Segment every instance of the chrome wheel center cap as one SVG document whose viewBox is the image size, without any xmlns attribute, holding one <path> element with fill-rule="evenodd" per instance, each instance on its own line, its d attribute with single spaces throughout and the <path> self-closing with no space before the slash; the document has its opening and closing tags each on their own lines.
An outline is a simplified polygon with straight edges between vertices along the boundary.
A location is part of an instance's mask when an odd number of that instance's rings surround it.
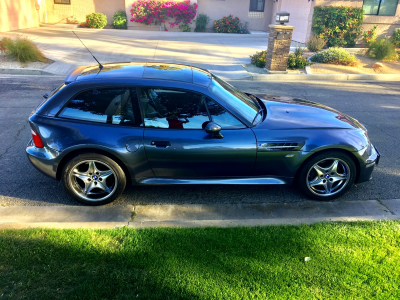
<svg viewBox="0 0 400 300">
<path fill-rule="evenodd" d="M 92 180 L 97 180 L 99 178 L 96 176 L 91 177 L 94 179 Z"/>
<path fill-rule="evenodd" d="M 325 175 L 325 176 L 327 179 L 331 176 L 328 175 Z"/>
</svg>

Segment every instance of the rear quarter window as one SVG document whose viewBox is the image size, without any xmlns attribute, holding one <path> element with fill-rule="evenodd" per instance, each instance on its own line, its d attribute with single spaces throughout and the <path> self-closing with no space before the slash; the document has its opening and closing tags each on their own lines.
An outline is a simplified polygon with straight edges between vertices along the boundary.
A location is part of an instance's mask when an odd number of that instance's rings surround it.
<svg viewBox="0 0 400 300">
<path fill-rule="evenodd" d="M 124 125 L 139 125 L 141 122 L 140 117 L 140 113 L 137 102 L 135 89 L 132 90 L 128 88 L 96 88 L 81 92 L 72 98 L 62 110 L 57 117 L 72 119 L 101 123 Z"/>
<path fill-rule="evenodd" d="M 43 100 L 36 108 L 35 111 L 37 111 L 49 100 L 57 93 L 67 85 L 63 84 L 59 86 L 60 87 L 55 88 L 51 91 L 50 91 L 44 95 L 48 94 L 48 97 Z"/>
</svg>

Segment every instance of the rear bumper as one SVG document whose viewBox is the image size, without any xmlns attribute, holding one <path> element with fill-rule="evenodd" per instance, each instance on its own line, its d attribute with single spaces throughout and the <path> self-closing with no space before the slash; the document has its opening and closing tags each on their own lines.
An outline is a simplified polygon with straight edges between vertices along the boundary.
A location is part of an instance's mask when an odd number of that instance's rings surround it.
<svg viewBox="0 0 400 300">
<path fill-rule="evenodd" d="M 370 153 L 364 149 L 359 152 L 361 156 L 360 165 L 360 172 L 359 177 L 356 183 L 360 183 L 368 181 L 372 179 L 372 173 L 374 169 L 375 166 L 378 165 L 381 156 L 379 152 L 376 148 L 375 146 L 371 145 L 371 149 Z"/>
<path fill-rule="evenodd" d="M 58 160 L 59 152 L 50 148 L 46 147 L 42 148 L 37 148 L 33 143 L 31 139 L 27 146 L 26 151 L 29 160 L 35 168 L 44 174 L 56 180 L 56 167 Z"/>
</svg>

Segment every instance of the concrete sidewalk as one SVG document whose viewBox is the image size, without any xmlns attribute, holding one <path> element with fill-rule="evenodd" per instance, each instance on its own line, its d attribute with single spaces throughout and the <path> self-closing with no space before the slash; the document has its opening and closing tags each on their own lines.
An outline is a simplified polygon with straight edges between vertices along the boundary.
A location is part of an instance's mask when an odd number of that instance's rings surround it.
<svg viewBox="0 0 400 300">
<path fill-rule="evenodd" d="M 65 75 L 77 66 L 97 64 L 91 56 L 72 32 L 73 29 L 89 49 L 101 63 L 114 62 L 141 62 L 158 61 L 187 64 L 207 69 L 220 76 L 232 79 L 248 76 L 242 65 L 250 63 L 250 55 L 267 48 L 268 40 L 268 34 L 227 34 L 184 32 L 147 31 L 103 29 L 73 28 L 58 26 L 50 26 L 13 31 L 0 34 L 6 36 L 24 35 L 34 41 L 43 52 L 45 56 L 55 62 L 47 67 L 42 71 L 59 75 Z M 293 47 L 297 46 L 293 41 Z"/>
<path fill-rule="evenodd" d="M 291 224 L 308 224 L 318 222 L 371 220 L 400 220 L 400 199 L 379 201 L 375 200 L 363 201 L 333 202 L 322 202 L 310 201 L 298 203 L 231 204 L 227 205 L 222 204 L 210 205 L 168 205 L 106 206 L 98 207 L 76 206 L 46 206 L 32 207 L 22 206 L 0 207 L 0 228 L 30 228 L 41 227 L 64 228 L 110 228 L 126 226 L 137 228 L 160 227 L 195 227 L 216 226 L 221 227 L 244 226 L 257 226 Z"/>
</svg>

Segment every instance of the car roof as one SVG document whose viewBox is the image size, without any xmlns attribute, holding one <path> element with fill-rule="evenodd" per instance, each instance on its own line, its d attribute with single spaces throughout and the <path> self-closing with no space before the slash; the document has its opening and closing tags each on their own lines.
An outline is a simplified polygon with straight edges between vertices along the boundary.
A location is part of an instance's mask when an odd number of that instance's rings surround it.
<svg viewBox="0 0 400 300">
<path fill-rule="evenodd" d="M 100 65 L 78 67 L 65 77 L 65 84 L 67 84 L 78 81 L 94 80 L 99 79 L 113 79 L 118 78 L 131 79 L 154 79 L 161 80 L 178 81 L 195 84 L 208 87 L 212 79 L 211 73 L 207 70 L 187 65 L 171 63 L 155 62 L 139 63 L 141 62 L 129 62 L 127 63 L 108 63 L 103 65 L 103 69 L 98 66 Z"/>
</svg>

